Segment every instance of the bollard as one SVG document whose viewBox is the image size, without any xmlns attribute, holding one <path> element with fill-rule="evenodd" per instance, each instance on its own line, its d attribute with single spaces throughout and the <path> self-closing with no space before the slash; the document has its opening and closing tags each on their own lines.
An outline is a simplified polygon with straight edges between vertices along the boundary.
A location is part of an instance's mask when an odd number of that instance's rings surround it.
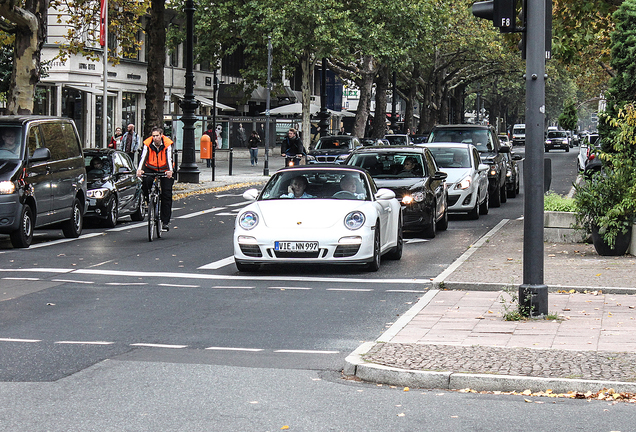
<svg viewBox="0 0 636 432">
<path fill-rule="evenodd" d="M 229 176 L 232 176 L 232 172 L 233 154 L 233 148 L 230 148 L 229 151 Z"/>
</svg>

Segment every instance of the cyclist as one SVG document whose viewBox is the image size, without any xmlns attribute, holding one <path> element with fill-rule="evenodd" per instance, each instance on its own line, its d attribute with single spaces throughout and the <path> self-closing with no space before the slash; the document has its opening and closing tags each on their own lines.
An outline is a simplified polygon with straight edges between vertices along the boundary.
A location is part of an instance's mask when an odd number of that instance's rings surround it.
<svg viewBox="0 0 636 432">
<path fill-rule="evenodd" d="M 160 217 L 162 224 L 162 230 L 168 231 L 171 217 L 172 207 L 173 164 L 171 146 L 173 142 L 171 139 L 163 135 L 163 129 L 156 127 L 152 131 L 151 137 L 147 138 L 143 143 L 144 144 L 137 171 L 137 176 L 140 177 L 146 172 L 153 173 L 165 173 L 165 177 L 160 177 L 161 189 L 161 200 Z M 144 177 L 142 187 L 146 203 L 152 185 L 153 177 Z"/>
</svg>

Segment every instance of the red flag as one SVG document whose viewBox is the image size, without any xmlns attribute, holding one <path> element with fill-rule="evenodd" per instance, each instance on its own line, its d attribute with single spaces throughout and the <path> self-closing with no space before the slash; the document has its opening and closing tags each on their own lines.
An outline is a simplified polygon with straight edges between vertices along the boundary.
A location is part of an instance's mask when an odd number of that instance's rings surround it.
<svg viewBox="0 0 636 432">
<path fill-rule="evenodd" d="M 100 15 L 100 46 L 104 47 L 106 43 L 105 40 L 106 28 L 107 22 L 106 24 L 107 4 L 107 0 L 101 0 Z"/>
</svg>

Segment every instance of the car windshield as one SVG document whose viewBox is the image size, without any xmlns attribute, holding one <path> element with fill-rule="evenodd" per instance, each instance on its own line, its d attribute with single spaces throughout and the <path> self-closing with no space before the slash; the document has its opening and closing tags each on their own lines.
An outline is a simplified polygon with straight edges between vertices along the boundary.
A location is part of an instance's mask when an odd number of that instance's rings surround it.
<svg viewBox="0 0 636 432">
<path fill-rule="evenodd" d="M 375 178 L 421 178 L 425 176 L 424 166 L 421 153 L 405 152 L 379 152 L 375 153 L 363 152 L 365 153 L 353 154 L 347 164 L 364 168 Z"/>
<path fill-rule="evenodd" d="M 268 200 L 297 198 L 312 199 L 370 200 L 371 195 L 363 173 L 358 171 L 350 170 L 326 170 L 304 169 L 279 172 L 272 177 L 263 190 L 259 200 Z"/>
<path fill-rule="evenodd" d="M 384 138 L 389 141 L 390 145 L 407 145 L 409 144 L 408 140 L 406 136 L 396 135 L 386 135 Z"/>
<path fill-rule="evenodd" d="M 345 138 L 346 139 L 338 138 L 321 138 L 316 145 L 315 149 L 323 150 L 334 149 L 349 149 L 350 145 L 350 140 Z"/>
<path fill-rule="evenodd" d="M 113 173 L 112 172 L 112 167 L 109 158 L 105 156 L 85 154 L 85 162 L 87 174 L 90 177 L 99 177 Z"/>
<path fill-rule="evenodd" d="M 439 168 L 471 168 L 469 148 L 463 148 L 435 147 L 429 145 L 428 147 L 431 151 Z"/>
<path fill-rule="evenodd" d="M 525 134 L 525 129 L 518 128 L 514 128 L 513 130 L 513 134 Z"/>
<path fill-rule="evenodd" d="M 473 144 L 479 152 L 490 152 L 494 151 L 493 143 L 489 138 L 489 131 L 485 129 L 440 129 L 433 132 L 428 142 L 449 142 Z"/>
<path fill-rule="evenodd" d="M 22 150 L 21 127 L 15 127 L 5 126 L 0 128 L 0 160 L 16 160 L 21 158 Z"/>
<path fill-rule="evenodd" d="M 550 133 L 549 131 L 547 137 L 550 138 L 567 138 L 567 136 L 566 132 L 560 131 L 551 131 Z"/>
</svg>

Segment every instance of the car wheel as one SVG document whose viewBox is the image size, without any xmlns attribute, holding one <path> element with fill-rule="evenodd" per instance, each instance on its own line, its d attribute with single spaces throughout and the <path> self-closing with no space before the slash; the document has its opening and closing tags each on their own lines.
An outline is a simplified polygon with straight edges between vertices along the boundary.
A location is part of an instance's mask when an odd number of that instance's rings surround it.
<svg viewBox="0 0 636 432">
<path fill-rule="evenodd" d="M 439 230 L 443 231 L 447 230 L 448 226 L 448 210 L 449 209 L 445 208 L 444 213 L 441 219 L 437 222 L 436 229 Z"/>
<path fill-rule="evenodd" d="M 549 151 L 549 149 L 547 148 L 545 148 L 545 152 L 548 153 Z"/>
<path fill-rule="evenodd" d="M 145 219 L 146 209 L 143 203 L 143 194 L 140 194 L 139 197 L 137 210 L 132 214 L 131 215 L 131 220 L 134 221 L 142 221 Z"/>
<path fill-rule="evenodd" d="M 500 207 L 501 205 L 501 188 L 499 184 L 497 184 L 492 195 L 493 197 L 491 202 L 490 203 L 490 207 Z"/>
<path fill-rule="evenodd" d="M 10 239 L 14 248 L 28 248 L 31 244 L 33 237 L 33 220 L 32 211 L 29 205 L 24 205 L 20 217 L 20 221 L 18 229 L 10 234 Z"/>
<path fill-rule="evenodd" d="M 373 258 L 371 262 L 367 264 L 367 270 L 371 272 L 375 272 L 379 270 L 381 261 L 381 249 L 380 228 L 379 223 L 375 225 L 374 243 L 373 254 Z"/>
<path fill-rule="evenodd" d="M 258 270 L 260 266 L 259 264 L 248 264 L 237 260 L 236 259 L 235 264 L 239 272 L 254 272 Z"/>
<path fill-rule="evenodd" d="M 108 212 L 107 217 L 105 221 L 105 227 L 112 228 L 116 227 L 118 218 L 118 202 L 116 197 L 113 197 L 108 208 Z"/>
<path fill-rule="evenodd" d="M 402 221 L 400 217 L 398 222 L 397 245 L 393 248 L 385 255 L 388 259 L 395 260 L 400 260 L 402 256 L 403 250 L 403 243 L 404 245 L 403 234 Z"/>
<path fill-rule="evenodd" d="M 570 150 L 570 148 L 568 147 L 564 150 L 567 152 L 571 151 Z"/>
<path fill-rule="evenodd" d="M 76 238 L 80 236 L 82 231 L 83 223 L 83 208 L 81 203 L 79 199 L 75 198 L 73 205 L 71 218 L 67 220 L 62 223 L 62 229 L 63 233 L 66 238 Z"/>
<path fill-rule="evenodd" d="M 482 204 L 480 204 L 479 211 L 481 215 L 487 215 L 489 212 L 489 205 L 490 207 L 489 198 L 489 193 L 487 189 L 486 194 L 486 196 Z"/>
<path fill-rule="evenodd" d="M 514 183 L 511 188 L 507 189 L 507 198 L 515 198 L 516 196 L 516 188 Z"/>
<path fill-rule="evenodd" d="M 435 238 L 436 234 L 436 218 L 434 208 L 437 206 L 433 206 L 433 210 L 431 210 L 431 216 L 429 222 L 429 224 L 424 228 L 423 233 L 424 237 L 429 238 Z"/>
<path fill-rule="evenodd" d="M 471 219 L 475 220 L 479 219 L 480 215 L 480 202 L 479 204 L 480 198 L 478 194 L 477 197 L 474 208 L 470 211 L 468 213 L 468 217 Z"/>
</svg>

